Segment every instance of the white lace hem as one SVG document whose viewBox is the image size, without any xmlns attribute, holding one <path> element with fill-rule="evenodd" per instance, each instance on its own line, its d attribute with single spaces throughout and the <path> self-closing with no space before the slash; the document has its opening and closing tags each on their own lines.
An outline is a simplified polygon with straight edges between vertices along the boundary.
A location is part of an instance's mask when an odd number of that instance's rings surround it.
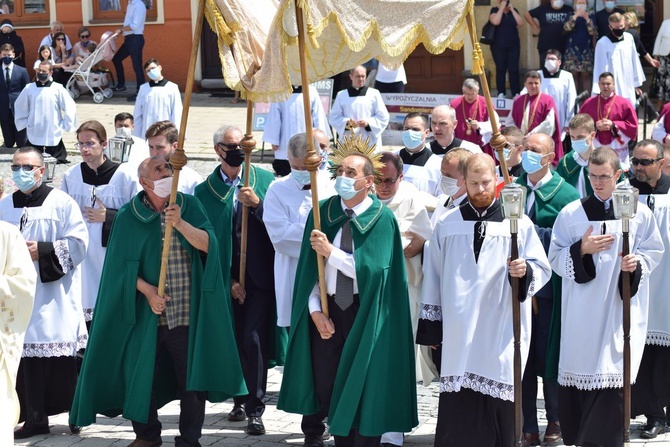
<svg viewBox="0 0 670 447">
<path fill-rule="evenodd" d="M 69 249 L 67 245 L 67 241 L 63 240 L 59 240 L 54 243 L 54 250 L 62 269 L 64 274 L 66 274 L 74 268 L 74 264 L 71 258 L 70 259 Z"/>
<path fill-rule="evenodd" d="M 646 344 L 650 345 L 654 345 L 668 347 L 670 346 L 670 334 L 661 332 L 647 332 L 646 340 Z"/>
<path fill-rule="evenodd" d="M 571 280 L 575 280 L 575 277 L 574 263 L 572 257 L 569 252 L 566 257 L 565 266 L 565 277 Z"/>
<path fill-rule="evenodd" d="M 559 369 L 558 382 L 561 386 L 569 386 L 574 387 L 580 390 L 590 391 L 599 389 L 618 388 L 623 388 L 623 373 L 592 374 L 586 375 L 580 374 L 568 373 Z M 632 379 L 630 383 L 635 383 Z"/>
<path fill-rule="evenodd" d="M 29 343 L 23 345 L 23 350 L 22 357 L 50 357 L 75 356 L 79 350 L 86 348 L 88 336 L 89 335 L 85 334 L 79 336 L 76 342 L 65 342 L 43 343 Z"/>
<path fill-rule="evenodd" d="M 431 321 L 442 321 L 442 311 L 441 306 L 424 304 L 422 307 L 420 315 L 420 319 Z"/>
<path fill-rule="evenodd" d="M 92 320 L 94 308 L 89 308 L 83 310 L 84 317 L 86 322 L 88 322 Z"/>
<path fill-rule="evenodd" d="M 472 373 L 466 373 L 462 376 L 442 376 L 440 379 L 440 392 L 458 392 L 463 388 L 467 388 L 479 393 L 503 400 L 510 401 L 514 401 L 514 386 L 483 377 Z"/>
</svg>

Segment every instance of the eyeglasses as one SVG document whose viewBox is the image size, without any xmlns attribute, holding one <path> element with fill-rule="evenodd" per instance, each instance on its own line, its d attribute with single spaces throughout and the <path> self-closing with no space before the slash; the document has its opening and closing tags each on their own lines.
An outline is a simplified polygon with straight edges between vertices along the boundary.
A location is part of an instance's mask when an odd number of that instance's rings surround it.
<svg viewBox="0 0 670 447">
<path fill-rule="evenodd" d="M 94 141 L 88 141 L 84 143 L 79 142 L 75 143 L 74 146 L 77 150 L 80 150 L 85 147 L 88 149 L 90 149 L 96 146 L 98 143 Z"/>
<path fill-rule="evenodd" d="M 216 146 L 225 151 L 226 149 L 230 151 L 238 149 L 242 148 L 241 147 L 239 143 L 234 143 L 226 144 L 222 142 L 218 142 Z"/>
<path fill-rule="evenodd" d="M 589 173 L 588 176 L 591 181 L 599 181 L 604 182 L 610 180 L 614 177 L 614 174 L 610 175 L 596 175 Z"/>
<path fill-rule="evenodd" d="M 379 184 L 383 184 L 387 186 L 390 186 L 394 184 L 399 180 L 400 176 L 398 176 L 394 179 L 390 179 L 390 178 L 379 180 L 375 183 Z"/>
<path fill-rule="evenodd" d="M 634 166 L 641 165 L 646 167 L 651 165 L 655 163 L 656 162 L 661 160 L 661 158 L 651 159 L 640 159 L 633 157 L 630 161 Z"/>
<path fill-rule="evenodd" d="M 29 164 L 23 165 L 18 165 L 12 164 L 11 166 L 10 164 L 10 169 L 14 172 L 16 172 L 20 170 L 22 170 L 26 172 L 31 172 L 36 169 L 42 166 L 40 165 L 33 165 Z"/>
<path fill-rule="evenodd" d="M 90 34 L 86 35 L 80 35 L 79 37 L 83 39 L 87 39 L 90 38 Z"/>
</svg>

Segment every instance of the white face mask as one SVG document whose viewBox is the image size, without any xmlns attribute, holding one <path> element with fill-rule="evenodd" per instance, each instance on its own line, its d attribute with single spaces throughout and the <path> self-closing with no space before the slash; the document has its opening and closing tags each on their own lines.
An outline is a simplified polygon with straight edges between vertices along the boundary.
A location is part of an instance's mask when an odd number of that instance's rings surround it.
<svg viewBox="0 0 670 447">
<path fill-rule="evenodd" d="M 552 0 L 552 5 L 555 9 L 559 9 L 563 7 L 564 5 L 564 4 L 563 0 L 554 0 L 553 2 Z"/>
<path fill-rule="evenodd" d="M 576 10 L 579 11 L 586 11 L 586 5 L 584 4 L 577 4 L 575 7 Z"/>
<path fill-rule="evenodd" d="M 162 198 L 166 198 L 170 195 L 172 187 L 172 177 L 163 178 L 158 180 L 153 181 L 154 186 L 153 191 L 158 197 Z"/>
<path fill-rule="evenodd" d="M 126 138 L 130 138 L 132 133 L 132 131 L 130 128 L 126 127 L 120 127 L 116 128 L 116 135 L 119 136 Z"/>
<path fill-rule="evenodd" d="M 545 68 L 551 73 L 553 73 L 557 71 L 559 67 L 558 65 L 558 61 L 556 60 L 546 60 L 545 63 Z"/>
<path fill-rule="evenodd" d="M 453 196 L 457 193 L 460 188 L 458 185 L 458 180 L 442 175 L 441 178 L 441 183 L 440 185 L 442 190 L 445 194 L 449 196 Z"/>
</svg>

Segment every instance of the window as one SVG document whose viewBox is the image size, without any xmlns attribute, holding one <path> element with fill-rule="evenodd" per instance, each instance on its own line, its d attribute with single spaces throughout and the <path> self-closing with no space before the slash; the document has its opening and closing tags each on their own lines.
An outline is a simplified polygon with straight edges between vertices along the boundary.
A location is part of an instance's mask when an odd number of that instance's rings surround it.
<svg viewBox="0 0 670 447">
<path fill-rule="evenodd" d="M 30 25 L 48 24 L 50 19 L 49 10 L 49 0 L 0 0 L 0 19 L 5 18 L 11 19 L 15 24 Z"/>
<path fill-rule="evenodd" d="M 93 17 L 90 23 L 113 22 L 123 22 L 128 4 L 127 0 L 91 0 Z M 156 21 L 157 17 L 157 13 L 156 0 L 142 0 L 145 4 L 147 8 L 147 21 Z"/>
</svg>

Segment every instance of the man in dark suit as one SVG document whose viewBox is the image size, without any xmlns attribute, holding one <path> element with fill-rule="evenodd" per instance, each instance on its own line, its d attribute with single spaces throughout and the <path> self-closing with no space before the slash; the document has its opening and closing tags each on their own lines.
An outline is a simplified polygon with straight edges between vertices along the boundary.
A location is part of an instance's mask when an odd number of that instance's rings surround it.
<svg viewBox="0 0 670 447">
<path fill-rule="evenodd" d="M 26 69 L 14 64 L 15 52 L 13 45 L 9 44 L 3 44 L 0 48 L 0 56 L 2 59 L 2 80 L 0 80 L 0 124 L 4 140 L 4 147 L 11 148 L 16 144 L 17 147 L 24 147 L 27 143 L 27 133 L 26 129 L 19 131 L 16 128 L 14 117 L 14 104 L 18 96 L 26 85 L 31 83 Z"/>
<path fill-rule="evenodd" d="M 271 335 L 276 327 L 274 281 L 274 249 L 262 219 L 265 194 L 274 177 L 272 173 L 250 165 L 249 187 L 244 187 L 243 170 L 244 153 L 240 147 L 243 134 L 237 127 L 223 126 L 214 133 L 214 150 L 222 162 L 205 181 L 196 187 L 194 195 L 201 201 L 211 221 L 216 223 L 216 232 L 222 257 L 221 265 L 224 270 L 224 281 L 229 285 L 234 313 L 238 350 L 249 395 L 235 397 L 235 404 L 227 419 L 233 421 L 243 421 L 248 418 L 246 433 L 260 436 L 266 432 L 261 417 L 265 410 L 264 399 L 267 382 L 267 372 Z M 242 287 L 240 269 L 241 224 L 244 204 L 248 207 L 246 261 L 246 268 Z"/>
</svg>

